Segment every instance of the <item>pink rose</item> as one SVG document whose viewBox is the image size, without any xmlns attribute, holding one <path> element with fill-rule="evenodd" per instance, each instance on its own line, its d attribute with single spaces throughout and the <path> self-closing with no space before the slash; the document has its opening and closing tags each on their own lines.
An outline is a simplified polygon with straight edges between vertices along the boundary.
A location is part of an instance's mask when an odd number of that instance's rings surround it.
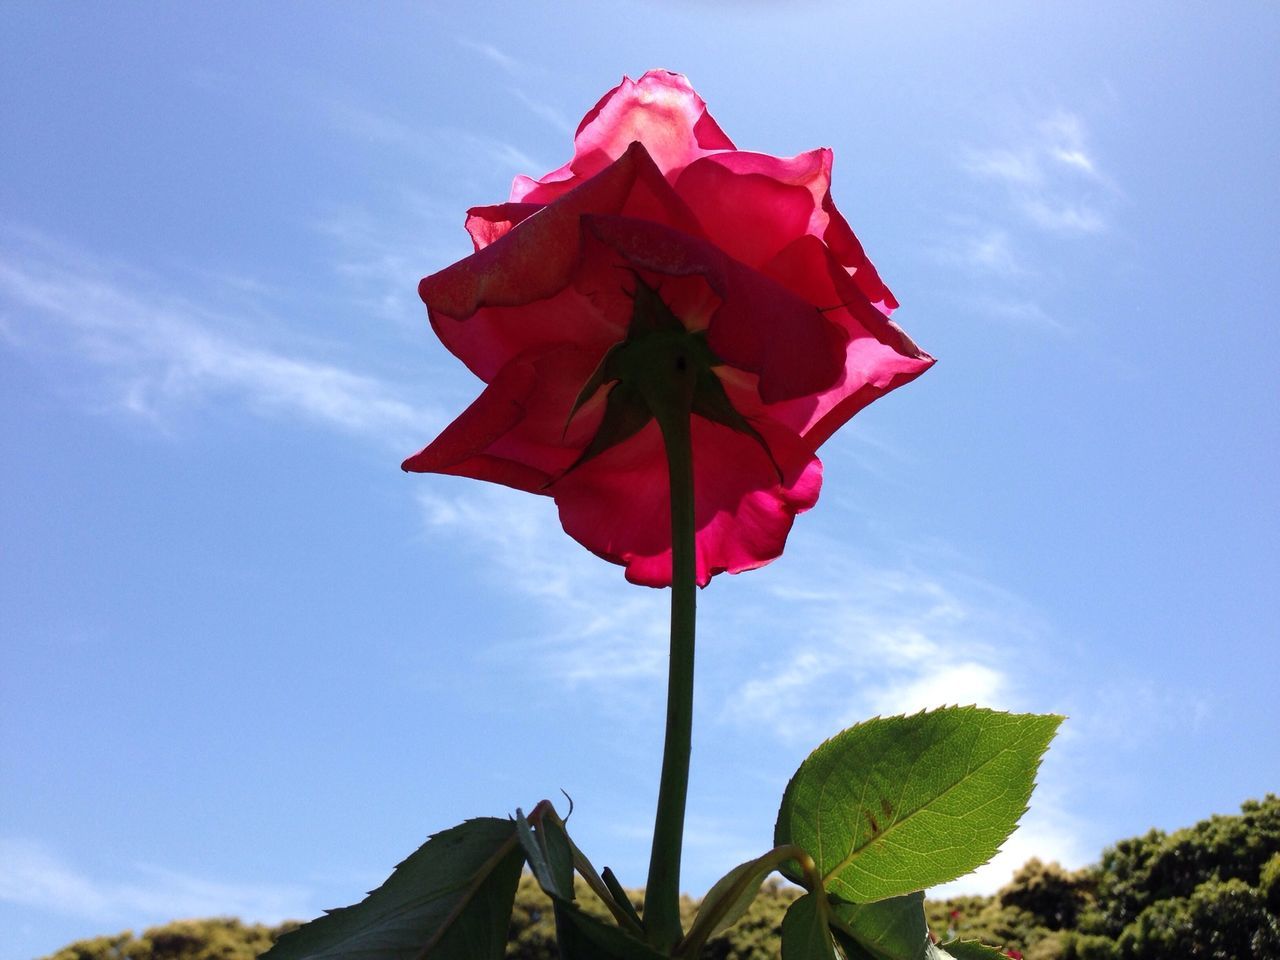
<svg viewBox="0 0 1280 960">
<path fill-rule="evenodd" d="M 573 160 L 538 180 L 518 176 L 507 203 L 469 210 L 466 224 L 476 252 L 420 282 L 419 291 L 441 342 L 487 385 L 480 397 L 431 444 L 404 462 L 404 470 L 472 476 L 555 498 L 564 530 L 595 554 L 625 566 L 628 580 L 655 587 L 671 584 L 671 540 L 667 463 L 657 423 L 634 420 L 620 433 L 611 419 L 608 446 L 598 440 L 616 381 L 600 378 L 602 359 L 627 337 L 636 298 L 656 294 L 684 328 L 708 348 L 708 391 L 724 402 L 695 404 L 692 422 L 698 583 L 704 586 L 716 572 L 750 570 L 779 557 L 795 516 L 815 504 L 822 481 L 816 449 L 859 409 L 926 370 L 934 361 L 887 317 L 897 305 L 830 197 L 831 151 L 825 148 L 783 159 L 736 149 L 682 75 L 652 70 L 635 82 L 625 78 L 588 113 L 577 130 Z"/>
</svg>

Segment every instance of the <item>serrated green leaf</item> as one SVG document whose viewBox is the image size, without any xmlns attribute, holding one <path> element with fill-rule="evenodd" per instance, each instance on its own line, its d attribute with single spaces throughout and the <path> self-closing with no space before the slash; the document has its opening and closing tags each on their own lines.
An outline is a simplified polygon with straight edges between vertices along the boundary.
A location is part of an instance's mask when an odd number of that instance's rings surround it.
<svg viewBox="0 0 1280 960">
<path fill-rule="evenodd" d="M 334 910 L 282 937 L 260 960 L 500 960 L 504 953 L 512 907 L 524 858 L 516 836 L 516 824 L 509 820 L 480 817 L 437 834 L 395 868 L 388 880 L 357 905 Z"/>
<path fill-rule="evenodd" d="M 847 902 L 861 903 L 882 900 L 952 880 L 987 862 L 1014 830 L 1028 803 L 1039 762 L 1062 717 L 1008 714 L 974 707 L 954 707 L 903 717 L 879 718 L 854 726 L 824 743 L 804 761 L 786 789 L 775 830 L 775 844 L 797 844 L 812 853 L 827 890 Z"/>
<path fill-rule="evenodd" d="M 837 902 L 831 904 L 832 926 L 843 947 L 844 939 L 838 935 L 843 933 L 856 942 L 863 953 L 875 960 L 924 960 L 928 943 L 928 927 L 924 909 L 924 893 L 918 892 L 872 903 L 856 904 Z"/>
<path fill-rule="evenodd" d="M 557 921 L 558 945 L 562 960 L 666 960 L 665 956 L 638 939 L 583 912 L 574 905 L 557 900 L 554 904 Z"/>
<path fill-rule="evenodd" d="M 808 893 L 795 900 L 789 907 L 781 924 L 781 950 L 782 960 L 835 960 L 835 951 L 831 933 L 821 910 L 817 897 L 824 895 Z"/>
<path fill-rule="evenodd" d="M 946 958 L 950 960 L 1009 960 L 1008 955 L 1000 948 L 990 946 L 975 940 L 960 940 L 956 939 L 943 943 L 935 948 L 939 960 Z"/>
</svg>

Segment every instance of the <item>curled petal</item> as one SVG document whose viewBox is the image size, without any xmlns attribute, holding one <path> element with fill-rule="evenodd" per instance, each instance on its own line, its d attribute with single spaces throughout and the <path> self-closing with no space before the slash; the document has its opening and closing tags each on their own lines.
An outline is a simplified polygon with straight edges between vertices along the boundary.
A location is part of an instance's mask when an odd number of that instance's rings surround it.
<svg viewBox="0 0 1280 960">
<path fill-rule="evenodd" d="M 815 505 L 821 486 L 821 464 L 806 444 L 787 431 L 768 424 L 759 425 L 773 458 L 753 438 L 697 416 L 692 421 L 697 556 L 696 569 L 699 586 L 705 586 L 716 573 L 751 570 L 779 557 L 796 515 Z M 551 487 L 567 532 L 596 555 L 625 566 L 628 581 L 658 587 L 671 584 L 671 554 L 669 482 L 661 435 L 655 422 L 631 439 L 566 475 Z"/>
<path fill-rule="evenodd" d="M 823 314 L 843 329 L 847 336 L 842 373 L 835 385 L 814 395 L 771 405 L 769 413 L 807 439 L 816 450 L 835 430 L 871 401 L 922 374 L 935 360 L 923 351 L 897 326 L 867 300 L 853 278 L 817 238 L 806 236 L 791 243 L 763 271 L 806 301 L 832 305 Z"/>
<path fill-rule="evenodd" d="M 586 404 L 570 424 L 568 418 L 578 387 L 588 379 L 598 358 L 592 351 L 565 346 L 539 355 L 524 355 L 507 364 L 466 411 L 454 421 L 426 448 L 403 462 L 402 469 L 412 472 L 433 472 L 491 481 L 530 492 L 546 494 L 549 483 L 569 466 L 599 426 L 603 405 L 598 401 Z"/>
<path fill-rule="evenodd" d="M 831 221 L 823 237 L 836 258 L 852 276 L 859 289 L 872 305 L 886 316 L 890 315 L 900 304 L 880 278 L 874 266 L 866 255 L 861 244 L 843 216 L 836 208 L 829 192 L 822 203 Z"/>
<path fill-rule="evenodd" d="M 588 295 L 570 284 L 581 259 L 581 219 L 584 214 L 602 212 L 646 219 L 697 235 L 701 232 L 694 217 L 662 177 L 643 147 L 635 143 L 614 163 L 549 206 L 543 208 L 466 259 L 422 280 L 418 288 L 438 337 L 479 377 L 487 382 L 508 362 L 529 350 L 565 342 L 604 349 L 620 338 L 628 317 L 600 311 Z"/>
<path fill-rule="evenodd" d="M 480 250 L 504 236 L 514 227 L 542 208 L 540 204 L 512 203 L 506 203 L 491 206 L 475 207 L 468 210 L 465 227 L 472 239 L 475 250 Z"/>
<path fill-rule="evenodd" d="M 615 216 L 586 216 L 583 229 L 614 250 L 629 266 L 675 277 L 701 275 L 720 300 L 706 333 L 710 349 L 726 364 L 758 374 L 760 394 L 769 404 L 829 389 L 841 376 L 846 334 L 815 307 L 770 278 L 734 260 L 709 243 L 692 238 L 659 224 Z"/>
<path fill-rule="evenodd" d="M 675 188 L 699 218 L 709 239 L 742 261 L 756 267 L 765 264 L 789 242 L 805 234 L 822 239 L 851 276 L 865 297 L 886 315 L 899 305 L 885 286 L 844 217 L 838 212 L 831 197 L 832 150 L 823 147 L 787 159 L 746 151 L 720 153 L 694 161 L 678 178 Z"/>
<path fill-rule="evenodd" d="M 665 176 L 673 178 L 690 163 L 714 150 L 732 150 L 734 145 L 706 110 L 706 105 L 683 75 L 663 70 L 648 71 L 636 82 L 626 77 L 585 116 L 576 133 L 574 157 L 568 163 L 538 180 L 519 176 L 512 187 L 511 201 L 546 203 L 562 195 L 572 185 L 599 172 L 624 153 L 632 142 L 642 143 Z"/>
</svg>

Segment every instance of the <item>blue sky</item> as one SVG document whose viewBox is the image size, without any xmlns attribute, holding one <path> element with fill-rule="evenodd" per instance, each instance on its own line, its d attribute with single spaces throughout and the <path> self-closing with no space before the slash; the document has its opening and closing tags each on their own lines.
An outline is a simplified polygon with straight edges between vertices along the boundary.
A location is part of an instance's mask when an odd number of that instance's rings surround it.
<svg viewBox="0 0 1280 960">
<path fill-rule="evenodd" d="M 700 893 L 727 868 L 768 848 L 781 788 L 807 751 L 842 726 L 868 716 L 956 702 L 1069 714 L 1029 814 L 1002 859 L 951 889 L 993 890 L 1030 854 L 1083 865 L 1107 842 L 1157 826 L 1174 828 L 1280 787 L 1277 626 L 1280 411 L 1276 387 L 1280 9 L 1265 3 L 1170 10 L 1165 4 L 923 4 L 607 3 L 549 5 L 58 5 L 12 2 L 0 7 L 0 435 L 5 481 L 0 496 L 0 960 L 28 960 L 73 939 L 193 915 L 304 916 L 357 899 L 433 830 L 570 792 L 578 843 L 630 885 L 643 882 L 661 739 L 666 595 L 634 586 L 560 533 L 551 501 L 453 478 L 402 475 L 398 466 L 476 395 L 477 382 L 433 340 L 415 292 L 417 279 L 468 253 L 464 208 L 505 198 L 512 176 L 559 166 L 580 115 L 622 76 L 661 66 L 685 72 L 738 146 L 784 155 L 833 146 L 836 199 L 903 305 L 896 319 L 940 362 L 922 378 L 863 412 L 823 448 L 826 486 L 777 563 L 704 590 L 685 888 Z"/>
</svg>

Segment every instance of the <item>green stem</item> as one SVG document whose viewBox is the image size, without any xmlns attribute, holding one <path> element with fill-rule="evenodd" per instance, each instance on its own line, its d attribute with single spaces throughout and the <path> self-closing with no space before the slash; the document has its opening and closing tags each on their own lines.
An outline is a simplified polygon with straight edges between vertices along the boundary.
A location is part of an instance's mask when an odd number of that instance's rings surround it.
<svg viewBox="0 0 1280 960">
<path fill-rule="evenodd" d="M 648 941 L 656 948 L 668 954 L 683 937 L 679 906 L 681 853 L 691 750 L 696 604 L 696 556 L 690 406 L 687 402 L 656 414 L 665 444 L 669 468 L 672 532 L 672 581 L 670 654 L 666 730 L 661 777 L 647 887 L 644 919 Z"/>
</svg>

